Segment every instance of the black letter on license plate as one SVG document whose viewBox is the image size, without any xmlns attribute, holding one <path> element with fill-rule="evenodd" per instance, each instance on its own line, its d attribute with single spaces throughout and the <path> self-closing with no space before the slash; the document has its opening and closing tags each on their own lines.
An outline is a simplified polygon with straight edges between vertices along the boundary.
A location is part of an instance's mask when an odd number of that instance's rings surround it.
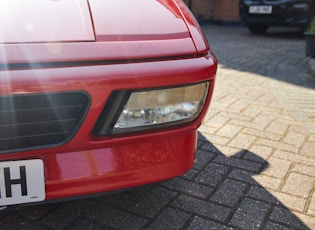
<svg viewBox="0 0 315 230">
<path fill-rule="evenodd" d="M 6 167 L 5 169 L 4 167 L 5 184 L 6 192 L 6 197 L 12 197 L 12 190 L 11 186 L 15 184 L 20 184 L 21 186 L 21 192 L 22 196 L 26 196 L 27 194 L 26 176 L 26 173 L 25 166 L 21 166 L 19 167 L 20 171 L 20 179 L 11 179 L 10 172 L 10 168 Z"/>
</svg>

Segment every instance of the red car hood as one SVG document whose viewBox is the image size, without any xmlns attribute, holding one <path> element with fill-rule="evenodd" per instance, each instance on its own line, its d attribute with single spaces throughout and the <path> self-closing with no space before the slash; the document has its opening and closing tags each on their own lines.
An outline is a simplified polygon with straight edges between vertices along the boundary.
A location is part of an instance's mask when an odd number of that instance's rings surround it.
<svg viewBox="0 0 315 230">
<path fill-rule="evenodd" d="M 189 37 L 189 32 L 181 14 L 172 1 L 162 0 L 135 0 L 131 1 L 119 0 L 66 0 L 62 1 L 58 0 L 6 0 L 1 2 L 0 13 L 0 22 L 4 22 L 0 27 L 0 39 L 1 43 L 27 43 L 50 42 L 70 42 L 95 41 L 115 41 L 120 40 L 127 41 L 138 40 L 175 39 Z"/>
<path fill-rule="evenodd" d="M 0 53 L 0 65 L 4 65 L 20 63 L 67 62 L 102 60 L 122 60 L 184 56 L 207 52 L 209 47 L 198 25 L 187 8 L 181 0 L 47 0 L 2 0 L 0 10 Z"/>
<path fill-rule="evenodd" d="M 0 39 L 1 43 L 29 43 L 65 41 L 92 41 L 95 39 L 90 15 L 88 5 L 86 1 L 68 0 L 62 1 L 58 0 L 54 1 L 48 0 L 7 0 L 1 1 L 0 14 L 0 24 L 2 28 L 0 30 Z"/>
<path fill-rule="evenodd" d="M 135 0 L 131 1 L 119 0 L 108 0 L 104 1 L 96 0 L 89 0 L 92 16 L 94 23 L 96 38 L 98 40 L 114 41 L 119 40 L 138 40 L 173 39 L 186 38 L 190 36 L 186 25 L 179 11 L 173 1 L 165 0 Z"/>
</svg>

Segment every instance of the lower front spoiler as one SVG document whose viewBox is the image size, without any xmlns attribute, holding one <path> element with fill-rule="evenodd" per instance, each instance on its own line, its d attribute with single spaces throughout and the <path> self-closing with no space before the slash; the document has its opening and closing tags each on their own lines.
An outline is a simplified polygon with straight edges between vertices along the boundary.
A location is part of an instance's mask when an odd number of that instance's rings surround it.
<svg viewBox="0 0 315 230">
<path fill-rule="evenodd" d="M 107 148 L 51 155 L 43 157 L 45 168 L 46 201 L 72 199 L 76 197 L 85 196 L 101 193 L 117 191 L 170 179 L 180 175 L 188 171 L 192 166 L 195 158 L 197 139 L 197 130 L 171 135 L 161 135 L 161 137 L 133 143 L 123 144 Z"/>
</svg>

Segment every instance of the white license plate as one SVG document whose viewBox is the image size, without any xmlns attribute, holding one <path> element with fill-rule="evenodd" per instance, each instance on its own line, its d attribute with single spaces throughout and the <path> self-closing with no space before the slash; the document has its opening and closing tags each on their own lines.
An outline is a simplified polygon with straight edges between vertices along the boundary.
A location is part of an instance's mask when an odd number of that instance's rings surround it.
<svg viewBox="0 0 315 230">
<path fill-rule="evenodd" d="M 249 13 L 254 14 L 271 14 L 272 12 L 272 6 L 250 6 L 249 9 Z"/>
<path fill-rule="evenodd" d="M 4 162 L 0 162 L 0 206 L 19 204 L 26 203 L 42 201 L 45 199 L 45 193 L 44 172 L 43 161 L 39 159 L 33 160 L 11 161 Z"/>
</svg>

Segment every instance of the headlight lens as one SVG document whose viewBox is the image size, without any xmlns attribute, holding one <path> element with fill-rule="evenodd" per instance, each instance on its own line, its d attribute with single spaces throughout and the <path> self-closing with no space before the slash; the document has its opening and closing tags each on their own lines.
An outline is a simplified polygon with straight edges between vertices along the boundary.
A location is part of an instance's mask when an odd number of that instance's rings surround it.
<svg viewBox="0 0 315 230">
<path fill-rule="evenodd" d="M 309 7 L 307 3 L 297 3 L 293 5 L 293 8 L 307 11 Z"/>
<path fill-rule="evenodd" d="M 163 89 L 132 92 L 119 117 L 113 128 L 112 133 L 118 133 L 139 130 L 170 125 L 173 124 L 177 124 L 191 121 L 199 115 L 203 107 L 208 90 L 208 83 L 203 83 L 187 86 Z"/>
</svg>

